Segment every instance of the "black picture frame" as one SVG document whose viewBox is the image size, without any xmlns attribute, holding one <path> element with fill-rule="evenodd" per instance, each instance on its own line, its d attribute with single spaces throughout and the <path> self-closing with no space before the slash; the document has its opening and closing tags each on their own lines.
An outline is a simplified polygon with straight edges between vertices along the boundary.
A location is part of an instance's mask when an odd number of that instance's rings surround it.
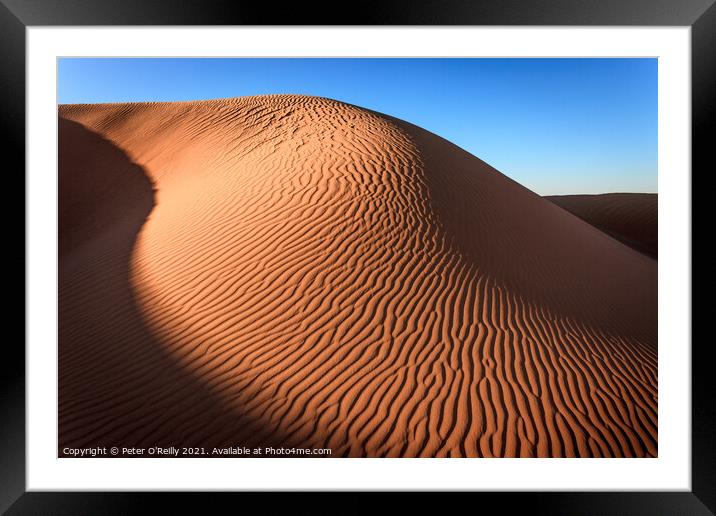
<svg viewBox="0 0 716 516">
<path fill-rule="evenodd" d="M 212 0 L 141 0 L 0 0 L 0 102 L 2 106 L 0 143 L 5 161 L 13 165 L 5 169 L 6 181 L 18 181 L 9 197 L 23 199 L 25 156 L 25 40 L 27 27 L 53 25 L 388 25 L 555 25 L 690 26 L 692 31 L 692 190 L 695 178 L 706 175 L 713 160 L 711 151 L 716 107 L 716 6 L 712 0 L 553 0 L 428 1 L 388 0 L 354 3 L 350 19 L 333 3 L 272 3 Z M 710 339 L 692 341 L 692 492 L 479 493 L 455 495 L 454 503 L 466 502 L 478 509 L 499 503 L 502 511 L 528 511 L 532 514 L 716 515 L 716 407 L 710 396 L 716 389 Z M 0 399 L 0 510 L 11 514 L 124 514 L 153 512 L 151 504 L 159 500 L 165 512 L 205 512 L 219 497 L 238 509 L 265 502 L 252 493 L 211 494 L 213 502 L 208 506 L 204 494 L 182 493 L 25 493 L 25 352 L 19 338 L 4 341 Z M 271 513 L 279 512 L 284 504 L 293 512 L 332 512 L 324 502 L 323 494 L 271 494 Z M 378 494 L 350 493 L 339 509 L 344 514 L 373 512 Z M 404 513 L 414 509 L 432 510 L 431 501 L 420 495 L 402 498 L 400 511 Z M 7 217 L 6 233 L 25 231 L 15 212 Z M 24 250 L 9 257 L 18 270 L 26 258 Z M 699 290 L 708 291 L 711 280 L 706 275 L 699 283 Z M 692 200 L 692 221 L 704 220 L 694 212 Z M 673 342 L 668 345 L 688 346 L 689 342 Z"/>
</svg>

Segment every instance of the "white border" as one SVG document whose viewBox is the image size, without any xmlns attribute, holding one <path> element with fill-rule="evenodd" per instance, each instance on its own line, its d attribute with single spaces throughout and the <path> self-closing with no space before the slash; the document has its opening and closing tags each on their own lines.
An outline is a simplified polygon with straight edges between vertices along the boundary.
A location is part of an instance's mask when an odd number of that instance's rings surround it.
<svg viewBox="0 0 716 516">
<path fill-rule="evenodd" d="M 27 33 L 27 442 L 27 490 L 149 490 L 338 489 L 581 490 L 690 490 L 690 142 L 690 28 L 555 28 L 551 27 L 429 28 L 182 28 L 60 28 L 30 27 Z M 385 56 L 584 57 L 659 57 L 659 459 L 209 459 L 56 459 L 57 398 L 56 347 L 56 60 L 57 56 Z"/>
</svg>

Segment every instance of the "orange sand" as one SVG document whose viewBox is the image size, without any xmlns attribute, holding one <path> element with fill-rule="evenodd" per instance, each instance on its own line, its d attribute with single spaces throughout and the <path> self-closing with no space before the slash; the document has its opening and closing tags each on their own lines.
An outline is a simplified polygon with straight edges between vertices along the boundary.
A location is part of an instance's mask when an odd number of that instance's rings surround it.
<svg viewBox="0 0 716 516">
<path fill-rule="evenodd" d="M 303 96 L 275 95 L 199 102 L 60 106 L 59 442 L 63 446 L 232 446 L 253 445 L 330 447 L 334 456 L 579 457 L 655 456 L 657 451 L 657 263 L 523 187 L 448 141 L 406 122 L 337 101 Z"/>
</svg>

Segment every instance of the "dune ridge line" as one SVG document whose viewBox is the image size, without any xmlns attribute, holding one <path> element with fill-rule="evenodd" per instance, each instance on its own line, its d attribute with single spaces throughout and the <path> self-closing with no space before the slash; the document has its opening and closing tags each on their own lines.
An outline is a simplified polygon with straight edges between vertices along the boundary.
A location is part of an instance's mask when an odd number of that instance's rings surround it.
<svg viewBox="0 0 716 516">
<path fill-rule="evenodd" d="M 297 95 L 268 95 L 207 101 L 60 106 L 59 439 L 62 446 L 236 446 L 257 444 L 332 448 L 332 457 L 646 457 L 657 456 L 657 263 L 527 189 L 455 145 L 408 122 L 334 100 Z"/>
</svg>

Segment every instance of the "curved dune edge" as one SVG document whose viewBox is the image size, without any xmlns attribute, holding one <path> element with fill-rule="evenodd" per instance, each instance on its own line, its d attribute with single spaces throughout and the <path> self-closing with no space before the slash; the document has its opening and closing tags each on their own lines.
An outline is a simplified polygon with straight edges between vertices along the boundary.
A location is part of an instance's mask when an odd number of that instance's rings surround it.
<svg viewBox="0 0 716 516">
<path fill-rule="evenodd" d="M 60 168 L 67 177 L 142 176 L 142 183 L 124 192 L 121 181 L 79 193 L 72 186 L 60 199 L 60 224 L 67 244 L 60 255 L 60 446 L 236 446 L 254 444 L 332 448 L 333 456 L 474 457 L 641 457 L 657 455 L 657 386 L 656 263 L 517 184 L 458 147 L 409 123 L 332 100 L 305 96 L 275 95 L 197 102 L 60 106 Z M 84 141 L 81 153 L 67 133 L 66 123 L 78 124 L 100 145 Z M 81 211 L 94 224 L 62 224 Z M 104 156 L 116 150 L 126 155 L 110 168 Z"/>
</svg>

